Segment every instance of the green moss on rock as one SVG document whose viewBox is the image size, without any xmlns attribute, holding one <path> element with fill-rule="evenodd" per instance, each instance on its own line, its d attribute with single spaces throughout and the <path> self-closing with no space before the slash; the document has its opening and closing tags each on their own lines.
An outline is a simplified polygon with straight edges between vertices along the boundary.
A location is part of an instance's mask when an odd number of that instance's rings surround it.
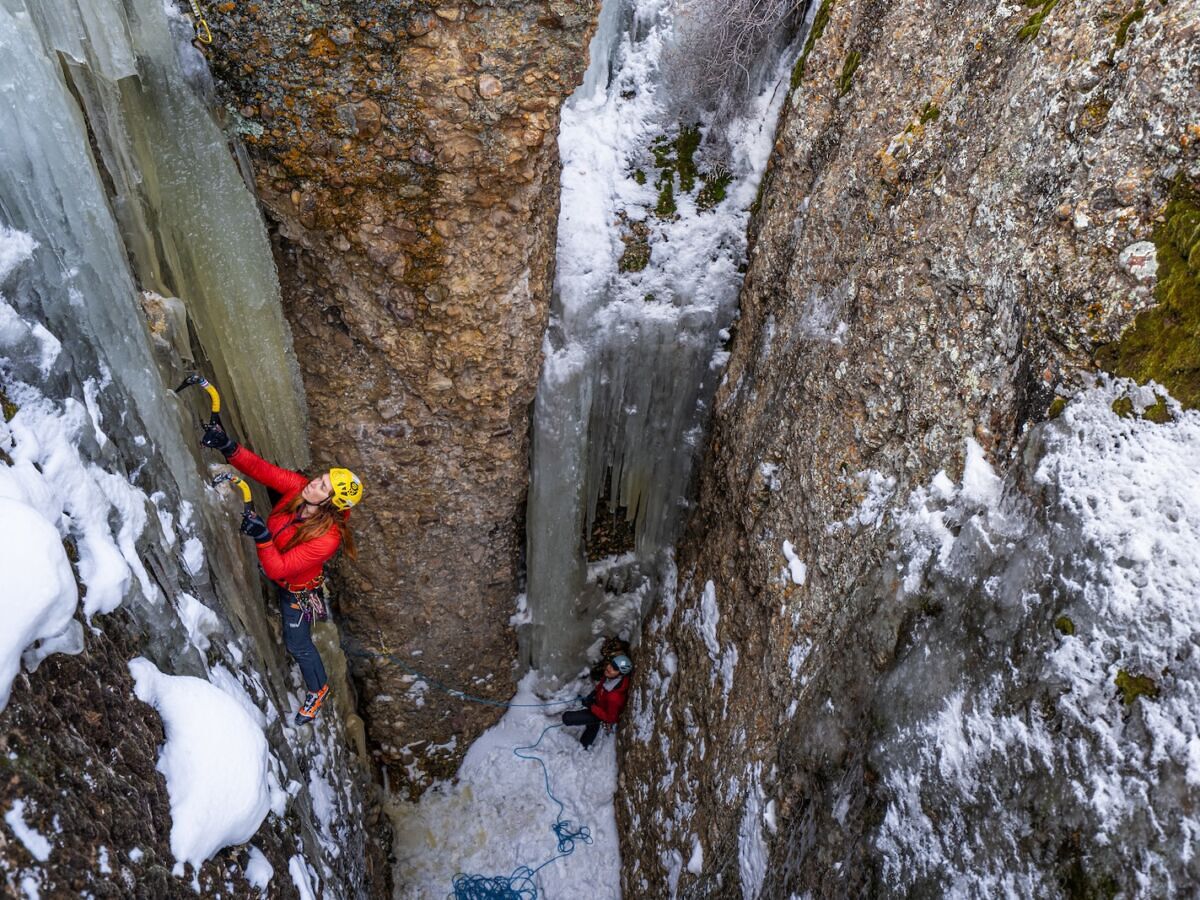
<svg viewBox="0 0 1200 900">
<path fill-rule="evenodd" d="M 927 102 L 920 115 L 920 123 L 923 125 L 937 121 L 940 117 L 940 109 L 931 102 Z"/>
<path fill-rule="evenodd" d="M 1157 253 L 1156 306 L 1139 314 L 1118 340 L 1102 347 L 1096 352 L 1096 363 L 1106 370 L 1144 383 L 1151 379 L 1161 384 L 1186 408 L 1200 407 L 1200 187 L 1178 182 L 1164 211 L 1163 222 L 1155 228 L 1152 237 Z"/>
<path fill-rule="evenodd" d="M 697 205 L 700 210 L 709 210 L 724 200 L 727 194 L 727 189 L 732 180 L 732 174 L 724 169 L 720 169 L 713 173 L 701 176 L 703 185 L 697 196 Z"/>
<path fill-rule="evenodd" d="M 625 246 L 623 253 L 618 262 L 618 272 L 640 272 L 646 268 L 651 258 L 651 248 L 649 242 L 650 228 L 643 222 L 634 222 L 629 226 L 629 230 L 621 235 L 621 239 Z"/>
<path fill-rule="evenodd" d="M 11 421 L 18 411 L 17 405 L 10 400 L 3 386 L 0 386 L 0 412 L 1 410 L 5 421 Z"/>
<path fill-rule="evenodd" d="M 846 57 L 844 61 L 841 73 L 838 79 L 838 96 L 841 97 L 848 93 L 852 85 L 853 77 L 859 66 L 861 61 L 861 54 L 857 51 L 851 51 Z"/>
<path fill-rule="evenodd" d="M 647 181 L 647 177 L 643 169 L 638 169 L 633 173 L 633 177 L 636 183 L 640 185 L 645 185 Z"/>
<path fill-rule="evenodd" d="M 1156 395 L 1156 403 L 1143 411 L 1142 418 L 1157 424 L 1166 424 L 1175 420 L 1171 412 L 1166 402 L 1166 398 L 1161 395 Z"/>
<path fill-rule="evenodd" d="M 651 144 L 650 148 L 655 160 L 656 167 L 660 169 L 674 168 L 674 158 L 672 152 L 674 144 L 664 136 L 655 139 Z"/>
<path fill-rule="evenodd" d="M 1143 19 L 1146 13 L 1144 0 L 1137 0 L 1135 7 L 1120 22 L 1117 30 L 1115 42 L 1115 49 L 1120 49 L 1126 44 L 1129 35 L 1129 31 L 1133 24 Z"/>
<path fill-rule="evenodd" d="M 1159 695 L 1159 688 L 1150 676 L 1132 674 L 1124 669 L 1120 669 L 1115 679 L 1116 685 L 1121 694 L 1124 705 L 1129 706 L 1140 697 L 1146 697 L 1150 699 L 1156 699 Z"/>
<path fill-rule="evenodd" d="M 1067 399 L 1058 395 L 1051 403 L 1047 412 L 1047 419 L 1052 420 L 1058 418 L 1065 409 L 1067 405 Z"/>
<path fill-rule="evenodd" d="M 681 128 L 678 136 L 675 141 L 677 168 L 680 180 L 680 190 L 684 193 L 689 193 L 694 190 L 698 172 L 694 161 L 695 153 L 699 146 L 701 137 L 699 127 L 695 125 Z"/>
<path fill-rule="evenodd" d="M 1062 615 L 1057 618 L 1054 623 L 1054 627 L 1064 635 L 1071 636 L 1075 634 L 1075 625 L 1072 619 L 1066 615 Z"/>
<path fill-rule="evenodd" d="M 1077 121 L 1079 128 L 1091 134 L 1099 133 L 1107 124 L 1108 116 L 1112 106 L 1112 102 L 1104 97 L 1087 105 L 1080 114 Z"/>
<path fill-rule="evenodd" d="M 1119 418 L 1132 418 L 1134 414 L 1134 408 L 1132 400 L 1128 395 L 1123 395 L 1112 402 L 1111 406 L 1112 410 Z"/>
<path fill-rule="evenodd" d="M 666 219 L 675 215 L 677 209 L 674 197 L 674 182 L 673 173 L 667 171 L 658 182 L 659 194 L 654 213 L 660 218 Z"/>
<path fill-rule="evenodd" d="M 831 16 L 834 5 L 834 0 L 823 0 L 815 16 L 807 39 L 792 72 L 790 83 L 791 90 L 795 90 L 799 85 L 803 77 L 807 59 L 816 42 L 822 36 Z"/>
<path fill-rule="evenodd" d="M 1030 41 L 1037 37 L 1044 22 L 1048 15 L 1058 4 L 1061 0 L 1045 0 L 1039 4 L 1035 2 L 1026 5 L 1041 7 L 1026 22 L 1017 34 L 1018 39 L 1025 41 Z"/>
</svg>

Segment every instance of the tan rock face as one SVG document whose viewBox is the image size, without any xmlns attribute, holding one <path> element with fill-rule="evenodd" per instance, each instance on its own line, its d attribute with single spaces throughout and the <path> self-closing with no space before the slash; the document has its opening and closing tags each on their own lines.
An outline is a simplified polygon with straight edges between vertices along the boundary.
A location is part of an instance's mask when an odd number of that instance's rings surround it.
<svg viewBox="0 0 1200 900">
<path fill-rule="evenodd" d="M 508 696 L 516 644 L 507 623 L 518 586 L 522 510 L 527 478 L 527 427 L 549 302 L 559 180 L 555 135 L 560 104 L 582 77 L 597 3 L 553 0 L 501 5 L 352 4 L 325 11 L 308 3 L 224 4 L 210 19 L 217 38 L 211 58 L 229 109 L 238 109 L 267 215 L 277 226 L 277 255 L 286 306 L 309 396 L 314 465 L 345 464 L 365 479 L 367 499 L 354 517 L 360 551 L 358 563 L 341 565 L 340 604 L 346 632 L 372 650 L 386 648 L 447 683 L 487 696 Z M 392 665 L 362 660 L 355 664 L 371 737 L 400 781 L 403 763 L 446 775 L 473 736 L 495 718 L 493 711 L 431 694 L 419 702 L 408 674 Z M 458 735 L 456 749 L 423 752 Z"/>
<path fill-rule="evenodd" d="M 883 818 L 864 751 L 874 690 L 896 652 L 901 614 L 887 605 L 895 591 L 881 572 L 890 532 L 854 522 L 870 486 L 869 470 L 893 481 L 894 505 L 944 467 L 953 478 L 961 472 L 964 438 L 975 437 L 995 462 L 1003 461 L 1027 423 L 1043 418 L 1055 394 L 1092 370 L 1092 353 L 1153 299 L 1153 277 L 1144 248 L 1178 178 L 1200 180 L 1196 146 L 1188 131 L 1200 106 L 1195 51 L 1200 25 L 1195 4 L 1139 4 L 1145 15 L 1129 20 L 1133 4 L 1086 2 L 1033 7 L 980 2 L 891 4 L 864 0 L 826 0 L 816 18 L 824 33 L 814 41 L 785 113 L 758 214 L 738 328 L 690 531 L 679 551 L 679 589 L 647 626 L 631 703 L 635 727 L 623 728 L 619 820 L 638 837 L 623 846 L 626 894 L 663 897 L 676 877 L 680 896 L 739 896 L 754 866 L 739 865 L 739 823 L 765 840 L 766 868 L 760 896 L 888 896 L 871 830 Z M 803 585 L 786 576 L 785 540 L 809 569 Z M 703 849 L 702 872 L 689 872 L 694 837 Z"/>
</svg>

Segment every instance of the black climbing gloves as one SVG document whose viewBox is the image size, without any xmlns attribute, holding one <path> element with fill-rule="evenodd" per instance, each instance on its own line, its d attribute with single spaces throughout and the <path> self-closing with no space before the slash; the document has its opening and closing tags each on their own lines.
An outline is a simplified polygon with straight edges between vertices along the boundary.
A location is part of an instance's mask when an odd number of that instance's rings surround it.
<svg viewBox="0 0 1200 900">
<path fill-rule="evenodd" d="M 220 424 L 211 423 L 206 427 L 200 441 L 203 445 L 220 451 L 227 459 L 237 450 L 239 445 L 228 435 Z"/>
<path fill-rule="evenodd" d="M 271 540 L 271 535 L 263 519 L 256 513 L 246 513 L 243 518 L 240 528 L 241 532 L 251 537 L 256 543 L 260 544 L 265 543 Z"/>
</svg>

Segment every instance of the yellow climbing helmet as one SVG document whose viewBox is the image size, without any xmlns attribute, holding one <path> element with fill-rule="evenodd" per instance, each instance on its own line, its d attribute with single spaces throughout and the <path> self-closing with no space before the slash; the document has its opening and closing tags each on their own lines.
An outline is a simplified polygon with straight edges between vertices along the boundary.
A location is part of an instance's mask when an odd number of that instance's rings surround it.
<svg viewBox="0 0 1200 900">
<path fill-rule="evenodd" d="M 350 470 L 343 468 L 333 468 L 329 470 L 329 475 L 332 489 L 331 502 L 334 507 L 341 510 L 347 510 L 354 506 L 362 499 L 363 491 L 363 485 L 359 478 Z"/>
</svg>

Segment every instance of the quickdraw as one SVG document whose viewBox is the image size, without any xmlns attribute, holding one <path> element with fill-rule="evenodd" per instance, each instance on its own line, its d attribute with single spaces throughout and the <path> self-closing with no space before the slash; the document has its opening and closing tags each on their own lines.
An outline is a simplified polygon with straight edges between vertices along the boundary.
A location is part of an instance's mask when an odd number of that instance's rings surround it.
<svg viewBox="0 0 1200 900">
<path fill-rule="evenodd" d="M 195 20 L 194 25 L 197 40 L 206 45 L 212 44 L 213 38 L 211 31 L 197 0 L 189 0 L 193 16 Z"/>
</svg>

